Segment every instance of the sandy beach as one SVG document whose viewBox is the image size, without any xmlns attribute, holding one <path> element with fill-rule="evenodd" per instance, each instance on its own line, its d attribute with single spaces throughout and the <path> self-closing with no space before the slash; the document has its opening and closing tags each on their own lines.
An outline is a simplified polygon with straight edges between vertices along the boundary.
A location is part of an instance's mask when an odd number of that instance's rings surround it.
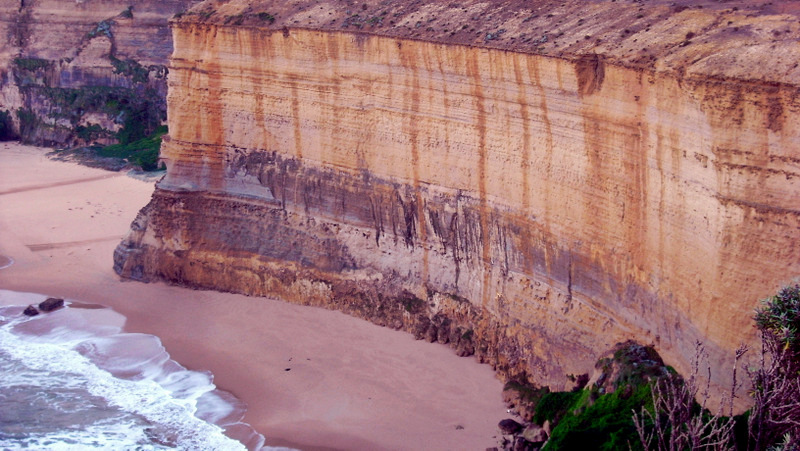
<svg viewBox="0 0 800 451">
<path fill-rule="evenodd" d="M 173 358 L 190 369 L 211 371 L 219 388 L 232 392 L 249 406 L 245 420 L 266 437 L 268 445 L 297 447 L 303 449 L 481 450 L 496 444 L 497 422 L 508 416 L 501 399 L 502 386 L 489 367 L 469 358 L 459 358 L 448 347 L 415 340 L 408 334 L 384 328 L 336 312 L 293 305 L 276 300 L 121 280 L 112 270 L 112 254 L 138 212 L 147 203 L 155 184 L 126 175 L 49 160 L 45 149 L 0 142 L 0 268 L 12 259 L 14 263 L 0 270 L 0 288 L 46 294 L 110 306 L 127 317 L 125 330 L 158 335 Z"/>
</svg>

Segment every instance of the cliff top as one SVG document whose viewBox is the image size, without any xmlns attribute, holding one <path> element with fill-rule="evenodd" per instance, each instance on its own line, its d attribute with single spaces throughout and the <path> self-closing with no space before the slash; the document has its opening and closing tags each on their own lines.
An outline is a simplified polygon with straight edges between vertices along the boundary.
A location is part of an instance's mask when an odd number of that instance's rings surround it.
<svg viewBox="0 0 800 451">
<path fill-rule="evenodd" d="M 786 0 L 769 2 L 746 0 L 464 0 L 457 1 L 431 0 L 206 0 L 181 17 L 176 22 L 198 22 L 235 26 L 255 26 L 273 30 L 297 28 L 341 31 L 501 49 L 566 58 L 597 54 L 609 63 L 677 73 L 683 77 L 697 75 L 800 85 L 800 2 Z"/>
</svg>

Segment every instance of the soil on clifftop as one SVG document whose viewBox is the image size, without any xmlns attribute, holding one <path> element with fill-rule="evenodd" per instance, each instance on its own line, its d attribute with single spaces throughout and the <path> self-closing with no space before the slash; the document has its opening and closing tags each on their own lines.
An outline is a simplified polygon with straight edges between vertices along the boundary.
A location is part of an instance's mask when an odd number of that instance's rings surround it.
<svg viewBox="0 0 800 451">
<path fill-rule="evenodd" d="M 383 35 L 401 38 L 497 48 L 569 58 L 596 55 L 611 63 L 678 73 L 683 76 L 695 74 L 717 77 L 795 84 L 800 78 L 800 46 L 796 45 L 800 37 L 800 3 L 787 1 L 763 2 L 758 1 L 622 0 L 553 0 L 492 2 L 473 0 L 454 2 L 439 0 L 420 0 L 405 2 L 381 0 L 295 0 L 285 1 L 263 0 L 207 0 L 179 17 L 179 21 L 201 22 L 237 26 L 255 26 L 287 33 L 293 28 L 319 29 Z"/>
</svg>

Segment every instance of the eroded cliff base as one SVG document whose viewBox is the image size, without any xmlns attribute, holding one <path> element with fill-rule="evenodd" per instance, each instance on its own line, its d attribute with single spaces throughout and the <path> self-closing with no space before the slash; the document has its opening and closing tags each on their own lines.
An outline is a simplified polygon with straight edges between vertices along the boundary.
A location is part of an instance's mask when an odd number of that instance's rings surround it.
<svg viewBox="0 0 800 451">
<path fill-rule="evenodd" d="M 504 380 L 512 379 L 540 383 L 545 380 L 557 387 L 566 382 L 560 356 L 569 355 L 593 360 L 596 349 L 577 346 L 571 335 L 586 332 L 567 329 L 541 317 L 542 323 L 526 322 L 530 318 L 497 318 L 484 307 L 441 287 L 420 286 L 413 277 L 393 271 L 378 272 L 364 267 L 364 254 L 384 254 L 384 258 L 414 259 L 414 236 L 405 237 L 406 223 L 402 224 L 402 233 L 385 235 L 376 239 L 373 230 L 288 212 L 276 201 L 201 192 L 158 189 L 149 205 L 143 209 L 132 226 L 132 234 L 114 251 L 115 271 L 126 277 L 143 281 L 164 281 L 191 287 L 275 297 L 296 303 L 335 309 L 380 325 L 410 332 L 417 338 L 449 345 L 461 356 L 475 355 L 480 362 L 490 364 Z"/>
</svg>

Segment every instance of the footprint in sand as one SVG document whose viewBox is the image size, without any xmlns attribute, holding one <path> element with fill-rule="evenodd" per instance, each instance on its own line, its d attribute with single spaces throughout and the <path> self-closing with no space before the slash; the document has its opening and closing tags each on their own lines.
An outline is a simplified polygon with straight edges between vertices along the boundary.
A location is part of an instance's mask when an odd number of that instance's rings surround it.
<svg viewBox="0 0 800 451">
<path fill-rule="evenodd" d="M 6 268 L 10 266 L 15 262 L 12 258 L 6 256 L 0 255 L 0 269 L 2 269 Z"/>
</svg>

